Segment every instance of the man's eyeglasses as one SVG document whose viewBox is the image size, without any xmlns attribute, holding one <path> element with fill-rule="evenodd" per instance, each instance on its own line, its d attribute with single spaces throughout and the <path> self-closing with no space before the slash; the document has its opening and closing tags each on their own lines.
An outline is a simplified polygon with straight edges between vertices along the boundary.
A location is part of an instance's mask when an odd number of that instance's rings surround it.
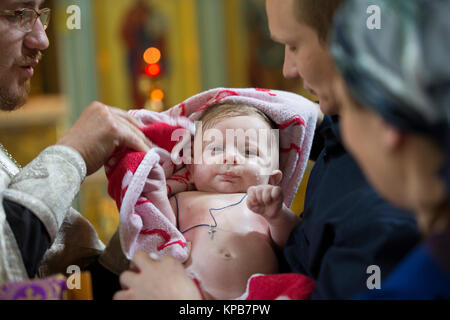
<svg viewBox="0 0 450 320">
<path fill-rule="evenodd" d="M 51 9 L 47 8 L 41 9 L 39 12 L 34 9 L 28 8 L 16 10 L 0 10 L 0 15 L 8 16 L 15 20 L 20 30 L 24 32 L 31 32 L 38 18 L 39 17 L 45 31 L 48 26 L 50 21 L 50 17 Z"/>
</svg>

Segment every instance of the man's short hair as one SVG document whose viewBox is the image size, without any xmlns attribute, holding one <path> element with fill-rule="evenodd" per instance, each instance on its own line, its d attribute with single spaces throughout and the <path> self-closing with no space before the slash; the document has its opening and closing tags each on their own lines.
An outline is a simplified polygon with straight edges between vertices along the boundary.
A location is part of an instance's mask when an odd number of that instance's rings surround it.
<svg viewBox="0 0 450 320">
<path fill-rule="evenodd" d="M 297 20 L 302 23 L 305 23 L 312 27 L 316 31 L 318 35 L 320 40 L 326 41 L 330 30 L 331 29 L 334 15 L 340 6 L 345 0 L 294 0 L 294 10 Z"/>
</svg>

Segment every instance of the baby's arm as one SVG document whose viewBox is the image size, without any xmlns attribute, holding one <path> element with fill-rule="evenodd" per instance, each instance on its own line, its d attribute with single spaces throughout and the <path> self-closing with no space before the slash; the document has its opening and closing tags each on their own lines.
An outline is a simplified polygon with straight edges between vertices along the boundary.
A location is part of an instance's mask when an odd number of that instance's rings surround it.
<svg viewBox="0 0 450 320">
<path fill-rule="evenodd" d="M 278 186 L 268 185 L 252 186 L 248 190 L 248 194 L 247 205 L 250 210 L 264 217 L 268 223 L 272 239 L 276 245 L 281 248 L 285 246 L 290 234 L 293 229 L 300 221 L 299 217 L 283 204 L 283 196 L 281 188 Z"/>
</svg>

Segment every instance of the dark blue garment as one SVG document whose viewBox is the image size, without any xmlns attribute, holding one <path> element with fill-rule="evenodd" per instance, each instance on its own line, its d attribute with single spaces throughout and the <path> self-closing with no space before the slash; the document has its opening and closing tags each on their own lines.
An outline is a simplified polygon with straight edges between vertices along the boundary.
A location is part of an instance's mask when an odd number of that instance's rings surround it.
<svg viewBox="0 0 450 320">
<path fill-rule="evenodd" d="M 348 299 L 368 289 L 366 283 L 369 276 L 366 269 L 372 265 L 380 266 L 382 279 L 387 276 L 409 251 L 418 243 L 420 236 L 414 217 L 411 213 L 396 209 L 379 196 L 368 183 L 355 161 L 345 150 L 341 143 L 337 118 L 326 116 L 317 133 L 322 136 L 324 145 L 309 178 L 302 221 L 292 232 L 284 251 L 286 259 L 292 271 L 307 275 L 317 282 L 311 299 Z"/>
<path fill-rule="evenodd" d="M 16 203 L 7 200 L 3 200 L 3 205 L 7 221 L 14 235 L 22 257 L 23 262 L 27 271 L 29 278 L 34 278 L 38 274 L 38 270 L 44 256 L 50 245 L 50 237 L 42 221 L 28 209 Z"/>
<path fill-rule="evenodd" d="M 385 282 L 381 283 L 381 290 L 372 290 L 357 297 L 357 299 L 364 300 L 435 300 L 450 300 L 450 273 L 438 265 L 428 246 L 424 244 L 415 249 L 392 273 Z"/>
</svg>

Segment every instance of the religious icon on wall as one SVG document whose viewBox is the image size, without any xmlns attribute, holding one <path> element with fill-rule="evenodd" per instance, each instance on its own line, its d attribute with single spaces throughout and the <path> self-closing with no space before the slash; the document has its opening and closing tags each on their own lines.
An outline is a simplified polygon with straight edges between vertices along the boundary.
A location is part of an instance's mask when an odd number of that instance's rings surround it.
<svg viewBox="0 0 450 320">
<path fill-rule="evenodd" d="M 131 81 L 132 96 L 135 108 L 143 108 L 149 98 L 149 86 L 142 86 L 142 83 L 148 83 L 148 77 L 158 77 L 162 72 L 160 71 L 167 68 L 164 56 L 158 64 L 160 68 L 158 74 L 149 75 L 148 70 L 147 65 L 143 58 L 144 52 L 150 47 L 158 48 L 161 52 L 165 52 L 167 38 L 164 17 L 145 0 L 137 0 L 135 4 L 125 13 L 121 25 L 121 35 L 125 46 L 127 57 L 127 65 Z"/>
<path fill-rule="evenodd" d="M 249 39 L 249 76 L 251 87 L 269 88 L 294 91 L 298 91 L 300 87 L 299 80 L 285 79 L 281 71 L 282 71 L 284 60 L 284 47 L 274 42 L 270 36 L 265 8 L 265 2 L 262 0 L 245 0 L 245 6 L 247 26 L 247 32 Z"/>
</svg>

